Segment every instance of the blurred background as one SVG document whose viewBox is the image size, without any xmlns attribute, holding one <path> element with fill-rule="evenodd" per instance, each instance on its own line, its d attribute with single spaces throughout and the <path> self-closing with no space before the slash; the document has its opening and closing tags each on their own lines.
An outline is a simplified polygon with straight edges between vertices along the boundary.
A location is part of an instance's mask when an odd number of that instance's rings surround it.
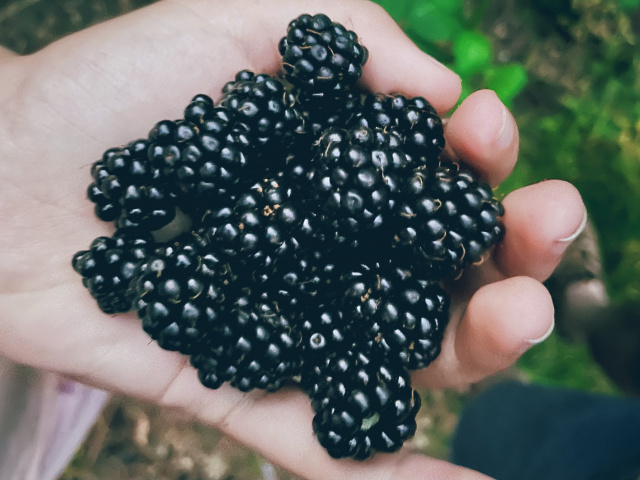
<svg viewBox="0 0 640 480">
<path fill-rule="evenodd" d="M 501 196 L 519 187 L 551 177 L 571 181 L 580 190 L 589 211 L 590 224 L 548 285 L 556 303 L 557 329 L 550 339 L 529 351 L 506 376 L 534 382 L 618 395 L 639 395 L 640 387 L 640 0 L 377 0 L 421 48 L 458 72 L 463 80 L 463 97 L 480 88 L 494 89 L 515 115 L 521 131 L 521 158 L 513 175 L 496 193 Z M 294 477 L 215 431 L 170 412 L 123 398 L 113 398 L 63 476 L 62 480 L 121 479 L 195 480 L 247 478 L 282 479 Z M 29 54 L 67 34 L 149 4 L 151 0 L 0 0 L 0 43 L 18 53 Z M 422 392 L 424 401 L 412 447 L 435 457 L 447 458 L 450 438 L 460 410 L 482 385 L 465 392 Z"/>
</svg>

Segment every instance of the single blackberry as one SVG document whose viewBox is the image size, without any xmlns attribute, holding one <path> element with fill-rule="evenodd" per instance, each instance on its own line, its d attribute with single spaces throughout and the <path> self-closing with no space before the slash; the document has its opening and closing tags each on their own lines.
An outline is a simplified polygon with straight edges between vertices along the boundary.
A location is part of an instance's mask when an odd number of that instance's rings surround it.
<svg viewBox="0 0 640 480">
<path fill-rule="evenodd" d="M 399 94 L 392 95 L 374 94 L 367 94 L 364 99 L 362 109 L 351 119 L 353 124 L 386 131 L 393 130 L 402 136 L 402 149 L 416 160 L 431 166 L 438 157 L 445 145 L 444 132 L 442 121 L 433 107 L 427 100 L 422 97 L 407 98 Z"/>
<path fill-rule="evenodd" d="M 175 183 L 180 206 L 186 211 L 196 216 L 200 215 L 210 206 L 232 201 L 251 179 L 247 174 L 247 166 L 250 162 L 250 140 L 248 136 L 248 127 L 237 121 L 236 117 L 229 109 L 222 107 L 212 107 L 200 116 L 196 128 L 196 135 L 182 144 L 175 166 Z"/>
<path fill-rule="evenodd" d="M 451 162 L 444 162 L 432 172 L 415 172 L 404 189 L 406 194 L 404 201 L 397 204 L 395 219 L 397 223 L 394 238 L 395 246 L 401 249 L 408 247 L 407 254 L 412 255 L 432 278 L 439 279 L 458 276 L 466 266 L 482 261 L 484 253 L 503 239 L 505 230 L 501 218 L 504 214 L 504 209 L 501 203 L 495 198 L 489 185 L 480 181 L 471 173 L 461 169 L 459 165 Z"/>
<path fill-rule="evenodd" d="M 295 106 L 295 98 L 285 87 L 280 79 L 266 74 L 253 75 L 250 71 L 242 71 L 237 76 L 235 82 L 228 83 L 223 90 L 223 94 L 220 105 L 232 111 L 239 121 L 248 127 L 248 132 L 256 148 L 261 150 L 261 156 L 270 162 L 260 165 L 255 165 L 254 169 L 267 170 L 280 170 L 282 166 L 277 160 L 279 155 L 284 158 L 282 151 L 292 140 L 292 135 L 302 123 L 302 119 L 298 110 Z M 265 154 L 264 149 L 268 149 L 269 155 Z"/>
<path fill-rule="evenodd" d="M 362 67 L 367 61 L 369 51 L 358 42 L 357 35 L 337 22 L 332 22 L 326 15 L 318 14 L 313 16 L 304 14 L 290 22 L 286 36 L 279 42 L 279 51 L 282 56 L 285 78 L 308 96 L 319 96 L 323 98 L 334 98 L 337 94 L 355 83 L 362 76 Z"/>
<path fill-rule="evenodd" d="M 284 382 L 299 374 L 302 361 L 299 348 L 300 340 L 299 335 L 291 326 L 288 320 L 267 302 L 256 301 L 249 296 L 241 296 L 233 302 L 227 302 L 224 312 L 225 322 L 205 332 L 199 349 L 191 358 L 192 365 L 197 368 L 200 381 L 206 387 L 214 389 L 219 388 L 225 381 L 245 393 L 256 388 L 271 391 L 279 389 Z"/>
<path fill-rule="evenodd" d="M 126 147 L 109 149 L 103 155 L 102 159 L 94 164 L 92 171 L 94 181 L 88 188 L 88 198 L 96 204 L 95 210 L 98 217 L 106 221 L 115 221 L 117 228 L 135 227 L 147 230 L 156 230 L 168 224 L 175 217 L 175 205 L 167 184 L 162 178 L 162 169 L 176 151 L 167 145 L 160 150 L 157 144 L 152 144 L 146 139 L 140 139 L 129 143 Z M 168 131 L 174 132 L 172 122 L 160 122 L 155 128 L 164 134 Z"/>
<path fill-rule="evenodd" d="M 371 349 L 380 351 L 389 361 L 400 364 L 405 368 L 414 370 L 426 367 L 436 358 L 440 351 L 442 338 L 449 318 L 449 299 L 447 294 L 437 283 L 421 278 L 420 272 L 396 265 L 396 259 L 392 258 L 384 262 L 372 265 L 359 265 L 341 276 L 341 286 L 345 292 L 344 307 L 345 314 L 351 317 L 355 328 L 369 343 Z"/>
<path fill-rule="evenodd" d="M 376 452 L 393 452 L 399 450 L 405 441 L 413 436 L 416 430 L 415 417 L 421 405 L 420 395 L 411 388 L 409 375 L 405 370 L 382 360 L 374 355 L 356 351 L 351 351 L 344 354 L 331 354 L 323 377 L 311 395 L 314 412 L 313 428 L 319 441 L 333 458 L 344 458 L 348 457 L 360 460 L 368 458 Z"/>
<path fill-rule="evenodd" d="M 213 252 L 203 239 L 191 234 L 184 234 L 170 244 L 157 248 L 153 256 L 148 259 L 143 274 L 136 279 L 136 298 L 135 303 L 138 316 L 142 321 L 142 327 L 162 348 L 188 354 L 197 350 L 203 333 L 217 327 L 222 322 L 221 313 L 226 296 L 236 288 L 235 278 L 225 258 Z"/>
<path fill-rule="evenodd" d="M 314 212 L 317 230 L 325 232 L 332 242 L 363 249 L 387 249 L 379 241 L 386 236 L 386 225 L 399 193 L 400 180 L 410 165 L 411 159 L 400 150 L 398 137 L 394 133 L 375 132 L 365 126 L 349 130 L 331 128 L 322 135 L 316 149 L 317 153 L 309 170 L 311 189 L 310 210 Z"/>
<path fill-rule="evenodd" d="M 204 215 L 202 231 L 214 249 L 236 259 L 241 266 L 245 281 L 250 281 L 261 267 L 267 267 L 286 250 L 297 246 L 296 238 L 301 231 L 302 216 L 299 207 L 293 198 L 291 189 L 275 180 L 264 180 L 255 184 L 243 194 L 239 195 L 233 204 L 229 207 L 225 205 L 220 208 L 211 209 Z"/>
<path fill-rule="evenodd" d="M 132 282 L 138 275 L 149 255 L 152 248 L 152 241 L 149 235 L 142 234 L 123 229 L 116 232 L 112 237 L 102 236 L 95 239 L 88 250 L 83 250 L 76 253 L 73 258 L 72 263 L 74 270 L 82 276 L 84 285 L 95 299 L 102 311 L 109 314 L 132 310 L 135 293 Z"/>
</svg>

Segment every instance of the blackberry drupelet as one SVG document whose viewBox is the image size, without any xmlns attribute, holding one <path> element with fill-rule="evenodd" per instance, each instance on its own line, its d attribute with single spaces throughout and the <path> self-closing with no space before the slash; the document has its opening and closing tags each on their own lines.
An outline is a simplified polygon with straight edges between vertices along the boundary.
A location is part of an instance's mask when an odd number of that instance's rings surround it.
<svg viewBox="0 0 640 480">
<path fill-rule="evenodd" d="M 225 321 L 220 318 L 226 296 L 236 288 L 236 280 L 225 258 L 212 250 L 203 239 L 192 234 L 184 234 L 170 244 L 157 248 L 153 256 L 149 258 L 143 272 L 136 281 L 136 295 L 135 306 L 143 328 L 165 350 L 175 350 L 185 354 L 193 353 L 201 342 L 202 334 Z"/>
<path fill-rule="evenodd" d="M 333 458 L 344 458 L 348 457 L 360 460 L 368 458 L 376 452 L 393 452 L 399 450 L 405 441 L 413 436 L 416 430 L 415 416 L 421 405 L 420 395 L 411 387 L 409 375 L 406 370 L 393 365 L 374 355 L 353 350 L 343 354 L 332 354 L 324 371 L 325 375 L 315 387 L 311 395 L 314 412 L 313 428 L 319 441 Z"/>
<path fill-rule="evenodd" d="M 131 311 L 135 293 L 132 283 L 139 274 L 153 247 L 153 243 L 149 235 L 122 229 L 115 233 L 112 237 L 102 236 L 95 239 L 88 250 L 83 250 L 76 253 L 73 258 L 72 263 L 73 269 L 83 277 L 83 284 L 90 292 L 97 302 L 102 311 L 109 314 L 114 313 Z"/>
<path fill-rule="evenodd" d="M 489 185 L 479 180 L 471 173 L 464 170 L 456 163 L 443 161 L 439 167 L 432 172 L 422 171 L 415 172 L 405 188 L 406 195 L 403 202 L 398 203 L 395 218 L 397 225 L 394 244 L 407 255 L 412 255 L 429 277 L 438 280 L 449 277 L 458 277 L 465 267 L 482 261 L 486 251 L 501 241 L 504 236 L 505 230 L 501 218 L 504 214 L 504 206 L 495 198 Z"/>
<path fill-rule="evenodd" d="M 340 93 L 356 82 L 362 76 L 362 67 L 368 59 L 368 50 L 358 42 L 357 35 L 338 23 L 332 21 L 324 14 L 311 15 L 303 14 L 289 23 L 287 34 L 279 43 L 279 51 L 282 56 L 286 79 L 299 89 L 299 99 L 304 101 L 304 97 L 320 97 L 331 101 L 342 97 Z"/>
</svg>

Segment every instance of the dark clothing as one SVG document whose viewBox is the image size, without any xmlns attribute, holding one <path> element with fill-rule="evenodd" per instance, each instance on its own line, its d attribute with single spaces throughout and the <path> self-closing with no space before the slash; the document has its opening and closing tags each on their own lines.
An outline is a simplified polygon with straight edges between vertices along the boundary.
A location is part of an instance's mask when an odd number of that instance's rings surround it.
<svg viewBox="0 0 640 480">
<path fill-rule="evenodd" d="M 476 470 L 500 480 L 637 480 L 640 476 L 640 399 L 598 395 L 577 391 L 507 382 L 489 388 L 470 403 L 461 416 L 453 441 L 452 462 Z"/>
</svg>

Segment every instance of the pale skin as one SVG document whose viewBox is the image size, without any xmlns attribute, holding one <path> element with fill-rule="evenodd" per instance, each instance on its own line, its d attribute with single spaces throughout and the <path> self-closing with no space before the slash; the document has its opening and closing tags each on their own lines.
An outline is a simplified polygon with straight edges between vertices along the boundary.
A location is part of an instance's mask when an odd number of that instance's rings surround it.
<svg viewBox="0 0 640 480">
<path fill-rule="evenodd" d="M 379 455 L 367 462 L 331 459 L 316 441 L 311 428 L 312 411 L 307 396 L 292 388 L 268 395 L 258 391 L 246 395 L 227 386 L 214 391 L 201 386 L 184 356 L 162 350 L 148 339 L 133 313 L 110 316 L 101 313 L 71 267 L 71 257 L 99 235 L 112 235 L 114 227 L 97 219 L 85 194 L 90 178 L 89 167 L 106 149 L 146 135 L 156 120 L 177 118 L 193 95 L 205 92 L 218 99 L 220 87 L 240 69 L 276 73 L 280 62 L 276 47 L 289 21 L 302 13 L 324 13 L 357 32 L 371 53 L 361 83 L 373 91 L 425 96 L 446 118 L 447 154 L 468 164 L 493 185 L 498 185 L 514 169 L 518 148 L 518 132 L 513 118 L 491 91 L 473 93 L 454 113 L 446 113 L 455 105 L 460 91 L 460 78 L 418 50 L 381 8 L 365 1 L 236 1 L 176 0 L 163 2 L 62 39 L 32 56 L 20 57 L 0 49 L 0 273 L 0 353 L 14 361 L 57 372 L 99 387 L 166 406 L 176 407 L 234 437 L 302 478 L 476 479 L 486 477 L 439 460 L 405 451 Z M 503 243 L 483 264 L 449 287 L 453 300 L 451 321 L 440 357 L 429 367 L 414 374 L 414 384 L 427 388 L 462 388 L 510 366 L 528 347 L 544 338 L 553 327 L 553 305 L 541 282 L 550 275 L 584 219 L 585 209 L 576 189 L 563 181 L 549 180 L 511 193 L 504 199 L 507 234 Z"/>
</svg>

